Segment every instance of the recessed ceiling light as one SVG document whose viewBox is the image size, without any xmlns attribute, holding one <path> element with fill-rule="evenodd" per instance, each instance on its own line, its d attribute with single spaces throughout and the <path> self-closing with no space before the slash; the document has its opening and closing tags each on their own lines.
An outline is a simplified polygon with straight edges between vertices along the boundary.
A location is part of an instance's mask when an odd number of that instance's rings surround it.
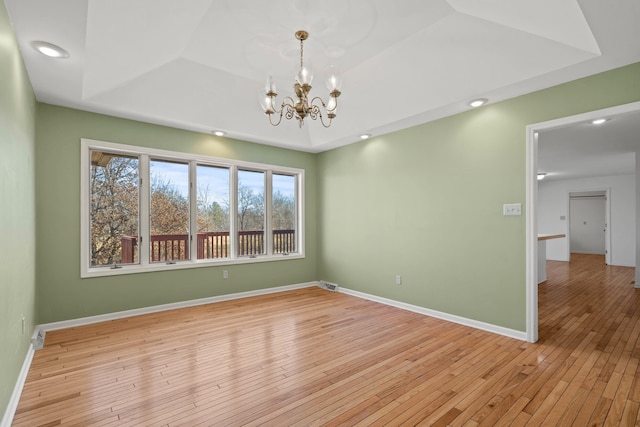
<svg viewBox="0 0 640 427">
<path fill-rule="evenodd" d="M 364 140 L 370 138 L 371 136 L 371 134 L 361 134 L 360 137 L 360 139 Z"/>
<path fill-rule="evenodd" d="M 608 120 L 604 118 L 600 118 L 592 121 L 591 123 L 597 125 L 605 123 Z"/>
<path fill-rule="evenodd" d="M 224 136 L 227 134 L 223 131 L 219 130 L 215 131 L 213 131 L 213 134 L 220 137 Z"/>
<path fill-rule="evenodd" d="M 478 99 L 472 100 L 469 104 L 470 106 L 475 108 L 483 105 L 489 101 L 485 98 L 480 98 Z"/>
<path fill-rule="evenodd" d="M 70 56 L 68 52 L 62 48 L 54 44 L 42 41 L 34 41 L 30 43 L 32 47 L 39 52 L 44 55 L 53 58 L 67 58 Z"/>
<path fill-rule="evenodd" d="M 537 176 L 537 180 L 541 180 L 545 178 L 546 174 L 547 173 L 538 173 Z"/>
</svg>

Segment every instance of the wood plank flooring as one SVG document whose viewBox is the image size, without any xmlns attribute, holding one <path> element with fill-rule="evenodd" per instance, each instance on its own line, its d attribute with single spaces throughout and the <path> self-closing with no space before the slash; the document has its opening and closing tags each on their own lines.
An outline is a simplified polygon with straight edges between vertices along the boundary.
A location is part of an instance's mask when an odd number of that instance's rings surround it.
<svg viewBox="0 0 640 427">
<path fill-rule="evenodd" d="M 633 288 L 634 268 L 604 266 L 604 257 L 574 254 L 570 263 L 548 261 L 549 280 L 539 285 L 539 343 L 530 344 L 337 293 L 311 288 L 141 316 L 47 333 L 45 348 L 36 352 L 14 420 L 14 426 L 300 426 L 333 425 L 535 426 L 640 425 L 640 290 Z"/>
</svg>

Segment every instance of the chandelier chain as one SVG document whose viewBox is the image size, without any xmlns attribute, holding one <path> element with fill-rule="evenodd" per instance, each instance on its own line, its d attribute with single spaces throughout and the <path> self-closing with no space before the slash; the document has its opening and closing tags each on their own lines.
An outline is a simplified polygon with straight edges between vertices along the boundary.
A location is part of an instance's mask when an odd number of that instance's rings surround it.
<svg viewBox="0 0 640 427">
<path fill-rule="evenodd" d="M 303 46 L 304 40 L 302 37 L 300 40 L 300 69 L 302 69 L 304 67 L 303 62 Z"/>
</svg>

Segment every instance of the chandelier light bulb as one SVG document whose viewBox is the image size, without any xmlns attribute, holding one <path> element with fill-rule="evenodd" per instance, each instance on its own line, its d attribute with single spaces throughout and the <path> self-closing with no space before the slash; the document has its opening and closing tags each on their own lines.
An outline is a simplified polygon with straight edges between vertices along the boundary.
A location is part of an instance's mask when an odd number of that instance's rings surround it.
<svg viewBox="0 0 640 427">
<path fill-rule="evenodd" d="M 274 83 L 271 75 L 270 74 L 267 78 L 265 85 L 265 93 L 277 93 L 275 83 Z"/>
<path fill-rule="evenodd" d="M 269 96 L 264 93 L 260 93 L 259 98 L 260 104 L 263 110 L 266 114 L 270 114 L 274 113 L 273 97 Z"/>
<path fill-rule="evenodd" d="M 306 84 L 310 85 L 313 79 L 313 74 L 309 66 L 303 66 L 298 73 L 296 77 L 297 82 L 303 85 Z"/>
<path fill-rule="evenodd" d="M 327 69 L 327 73 L 328 77 L 326 81 L 326 85 L 329 91 L 332 92 L 336 90 L 340 91 L 341 87 L 342 81 L 341 75 L 339 71 L 335 66 L 332 66 Z"/>
<path fill-rule="evenodd" d="M 328 111 L 335 113 L 335 112 L 337 108 L 337 99 L 334 97 L 330 97 L 326 105 L 327 112 Z"/>
</svg>

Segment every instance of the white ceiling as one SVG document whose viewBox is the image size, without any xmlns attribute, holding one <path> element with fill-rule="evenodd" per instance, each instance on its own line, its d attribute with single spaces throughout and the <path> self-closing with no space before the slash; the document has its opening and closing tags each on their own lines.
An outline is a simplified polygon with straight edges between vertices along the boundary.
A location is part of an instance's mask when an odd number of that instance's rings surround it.
<svg viewBox="0 0 640 427">
<path fill-rule="evenodd" d="M 640 151 L 640 110 L 603 117 L 609 119 L 604 123 L 596 126 L 588 120 L 539 132 L 538 141 L 538 171 L 546 173 L 545 181 L 560 179 L 572 179 L 601 176 L 608 176 L 626 174 L 634 174 L 636 170 L 636 153 Z"/>
<path fill-rule="evenodd" d="M 357 141 L 360 133 L 382 134 L 464 111 L 472 98 L 483 97 L 495 102 L 617 67 L 640 61 L 640 0 L 313 0 L 188 0 L 5 0 L 38 101 L 202 132 L 222 129 L 229 137 L 316 153 Z M 308 119 L 301 129 L 295 122 L 286 122 L 277 127 L 270 126 L 257 101 L 267 75 L 272 74 L 282 97 L 290 94 L 299 57 L 299 44 L 292 34 L 299 29 L 309 30 L 311 36 L 305 44 L 305 62 L 312 65 L 316 78 L 311 94 L 326 97 L 322 71 L 331 64 L 341 68 L 344 79 L 337 117 L 330 129 Z M 42 56 L 29 46 L 33 40 L 43 40 L 64 47 L 71 55 L 66 59 L 52 59 Z"/>
</svg>

